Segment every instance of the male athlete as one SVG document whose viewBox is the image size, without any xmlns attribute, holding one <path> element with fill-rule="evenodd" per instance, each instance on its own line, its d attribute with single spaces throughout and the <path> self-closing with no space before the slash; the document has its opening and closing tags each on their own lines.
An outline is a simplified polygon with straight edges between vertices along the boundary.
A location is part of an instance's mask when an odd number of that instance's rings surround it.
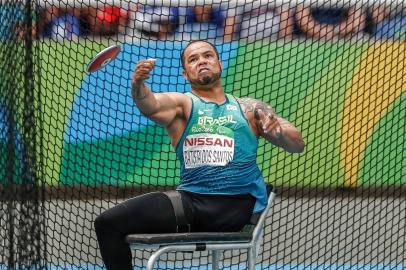
<svg viewBox="0 0 406 270">
<path fill-rule="evenodd" d="M 181 57 L 184 77 L 191 83 L 192 91 L 186 94 L 173 92 L 161 93 L 153 93 L 145 83 L 154 68 L 155 60 L 142 60 L 138 62 L 132 78 L 132 95 L 137 106 L 143 114 L 165 128 L 181 164 L 181 177 L 177 192 L 170 193 L 154 192 L 130 199 L 102 213 L 95 221 L 95 226 L 101 253 L 107 269 L 131 270 L 131 252 L 125 241 L 125 235 L 136 233 L 152 233 L 228 231 L 237 231 L 250 222 L 251 215 L 264 209 L 267 202 L 266 188 L 263 177 L 256 163 L 256 155 L 259 136 L 293 154 L 304 151 L 304 142 L 299 131 L 290 123 L 276 114 L 269 104 L 249 98 L 237 98 L 224 93 L 221 83 L 222 64 L 217 51 L 213 45 L 205 41 L 192 41 L 184 50 Z"/>
</svg>

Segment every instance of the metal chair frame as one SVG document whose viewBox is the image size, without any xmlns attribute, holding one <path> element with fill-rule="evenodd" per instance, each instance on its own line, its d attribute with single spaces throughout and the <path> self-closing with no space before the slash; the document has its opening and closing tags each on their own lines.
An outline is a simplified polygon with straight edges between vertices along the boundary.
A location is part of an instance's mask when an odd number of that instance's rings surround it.
<svg viewBox="0 0 406 270">
<path fill-rule="evenodd" d="M 255 268 L 258 247 L 263 235 L 265 225 L 265 221 L 269 211 L 273 204 L 276 196 L 276 190 L 272 189 L 269 195 L 267 206 L 261 214 L 255 226 L 249 231 L 250 235 L 247 239 L 241 240 L 235 239 L 221 240 L 221 236 L 225 233 L 218 233 L 220 240 L 204 240 L 204 234 L 203 238 L 196 241 L 192 240 L 188 241 L 188 237 L 202 233 L 170 234 L 159 234 L 160 240 L 149 244 L 142 240 L 144 236 L 150 238 L 155 235 L 148 234 L 150 235 L 140 234 L 129 235 L 125 238 L 127 242 L 132 250 L 141 249 L 158 249 L 152 253 L 152 254 L 148 260 L 146 270 L 153 270 L 154 265 L 161 255 L 170 252 L 183 252 L 204 251 L 206 250 L 211 251 L 212 270 L 219 270 L 219 266 L 220 252 L 227 250 L 236 250 L 247 249 L 248 253 L 248 270 L 254 270 Z M 165 241 L 166 237 L 169 239 L 175 235 L 179 235 L 183 237 L 182 241 L 178 243 L 174 243 L 170 241 Z M 214 236 L 212 232 L 210 236 Z"/>
</svg>

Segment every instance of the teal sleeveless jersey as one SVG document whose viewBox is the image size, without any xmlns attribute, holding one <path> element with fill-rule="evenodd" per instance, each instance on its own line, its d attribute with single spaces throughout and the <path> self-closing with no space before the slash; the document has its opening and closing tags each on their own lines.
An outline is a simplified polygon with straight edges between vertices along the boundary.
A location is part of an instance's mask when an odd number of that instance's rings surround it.
<svg viewBox="0 0 406 270">
<path fill-rule="evenodd" d="M 220 105 L 212 102 L 206 102 L 192 93 L 186 93 L 192 100 L 192 108 L 188 123 L 176 148 L 176 152 L 181 164 L 181 177 L 178 189 L 203 194 L 213 194 L 232 195 L 249 193 L 257 199 L 253 212 L 259 212 L 265 208 L 267 201 L 266 188 L 262 174 L 256 163 L 258 140 L 251 130 L 239 104 L 233 96 L 227 94 L 225 103 Z"/>
</svg>

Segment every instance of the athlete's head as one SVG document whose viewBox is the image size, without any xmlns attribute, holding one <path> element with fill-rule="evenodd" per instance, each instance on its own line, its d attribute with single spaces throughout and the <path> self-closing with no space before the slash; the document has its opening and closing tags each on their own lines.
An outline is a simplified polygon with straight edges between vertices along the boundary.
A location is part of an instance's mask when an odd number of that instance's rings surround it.
<svg viewBox="0 0 406 270">
<path fill-rule="evenodd" d="M 221 75 L 222 68 L 222 64 L 219 58 L 219 55 L 214 45 L 206 41 L 191 41 L 183 51 L 181 55 L 181 59 L 182 65 L 184 69 L 183 74 L 188 81 L 193 85 L 202 85 L 200 86 L 210 85 L 220 79 Z"/>
</svg>

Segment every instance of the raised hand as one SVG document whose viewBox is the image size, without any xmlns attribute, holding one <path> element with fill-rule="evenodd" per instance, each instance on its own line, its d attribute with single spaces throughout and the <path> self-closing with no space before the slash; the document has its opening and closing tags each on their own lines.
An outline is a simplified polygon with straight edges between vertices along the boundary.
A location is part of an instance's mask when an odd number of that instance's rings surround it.
<svg viewBox="0 0 406 270">
<path fill-rule="evenodd" d="M 280 138 L 282 133 L 282 129 L 277 117 L 277 116 L 273 111 L 265 113 L 260 109 L 258 109 L 257 112 L 259 117 L 259 121 L 260 127 L 265 135 L 269 136 L 273 139 L 278 139 Z"/>
<path fill-rule="evenodd" d="M 154 69 L 155 65 L 156 59 L 148 59 L 144 60 L 140 60 L 137 64 L 135 70 L 133 74 L 133 83 L 137 82 L 141 82 L 147 79 L 149 79 L 151 71 Z"/>
<path fill-rule="evenodd" d="M 151 71 L 154 69 L 155 65 L 156 59 L 147 59 L 145 60 L 141 60 L 137 63 L 132 79 L 132 95 L 135 101 L 139 101 L 144 99 L 152 92 L 144 85 L 144 80 L 148 79 L 150 76 Z"/>
</svg>

